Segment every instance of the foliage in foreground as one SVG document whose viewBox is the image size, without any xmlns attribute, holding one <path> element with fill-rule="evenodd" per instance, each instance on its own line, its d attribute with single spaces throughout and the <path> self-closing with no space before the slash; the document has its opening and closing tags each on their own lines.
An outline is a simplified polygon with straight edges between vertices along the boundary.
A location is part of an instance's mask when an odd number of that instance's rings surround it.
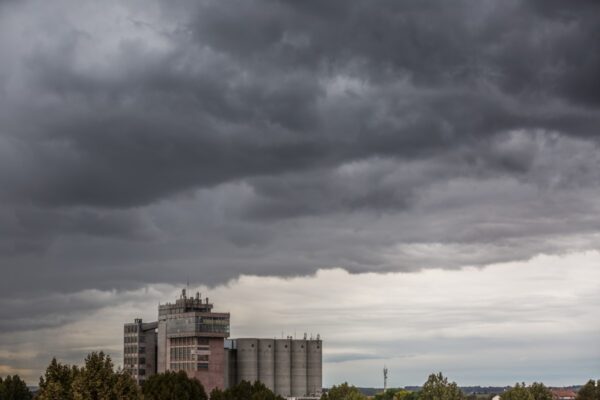
<svg viewBox="0 0 600 400">
<path fill-rule="evenodd" d="M 513 387 L 501 394 L 501 400 L 552 400 L 552 394 L 549 388 L 548 388 L 542 383 L 535 382 L 528 387 L 523 383 L 520 384 L 518 383 Z"/>
<path fill-rule="evenodd" d="M 399 388 L 390 388 L 384 392 L 376 394 L 374 397 L 374 400 L 418 400 L 419 392 L 410 391 L 405 389 Z"/>
<path fill-rule="evenodd" d="M 361 393 L 359 389 L 354 386 L 349 385 L 346 381 L 343 384 L 336 386 L 335 385 L 325 393 L 322 395 L 321 400 L 365 400 L 368 398 Z"/>
<path fill-rule="evenodd" d="M 175 372 L 169 371 L 168 372 L 157 374 L 150 377 L 142 386 L 142 391 L 144 400 L 169 400 L 173 399 L 182 400 L 207 400 L 207 396 L 203 386 L 197 379 L 190 379 L 184 371 Z"/>
<path fill-rule="evenodd" d="M 590 380 L 578 391 L 577 400 L 600 400 L 600 380 L 596 381 Z"/>
<path fill-rule="evenodd" d="M 275 394 L 275 393 L 266 387 L 263 383 L 256 381 L 252 384 L 247 381 L 243 381 L 238 384 L 226 390 L 221 390 L 217 388 L 212 390 L 209 398 L 212 400 L 284 400 L 284 398 Z"/>
<path fill-rule="evenodd" d="M 27 387 L 25 382 L 17 375 L 9 376 L 4 379 L 0 378 L 0 400 L 29 400 L 32 398 L 32 394 Z"/>
<path fill-rule="evenodd" d="M 82 368 L 62 364 L 53 359 L 47 368 L 44 376 L 40 378 L 40 389 L 36 400 L 136 400 L 141 399 L 139 388 L 133 379 L 128 373 L 120 371 L 115 372 L 111 358 L 102 352 L 92 352 L 86 358 Z"/>
</svg>

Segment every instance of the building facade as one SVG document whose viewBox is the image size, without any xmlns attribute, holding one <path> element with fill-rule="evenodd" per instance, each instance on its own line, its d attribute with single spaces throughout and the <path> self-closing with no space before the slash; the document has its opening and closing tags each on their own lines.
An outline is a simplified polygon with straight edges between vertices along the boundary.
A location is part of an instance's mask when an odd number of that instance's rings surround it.
<svg viewBox="0 0 600 400">
<path fill-rule="evenodd" d="M 159 306 L 157 322 L 145 323 L 140 319 L 124 325 L 124 369 L 130 371 L 138 383 L 142 383 L 153 374 L 168 371 L 185 371 L 189 377 L 198 379 L 208 393 L 215 388 L 225 389 L 244 380 L 249 382 L 260 381 L 277 394 L 287 398 L 320 397 L 322 386 L 322 342 L 319 336 L 315 339 L 305 337 L 297 340 L 290 337 L 282 339 L 245 338 L 229 340 L 230 326 L 230 313 L 212 312 L 213 306 L 207 297 L 203 302 L 198 292 L 195 297 L 188 297 L 184 289 L 178 300 Z"/>
<path fill-rule="evenodd" d="M 192 378 L 199 379 L 208 394 L 213 388 L 224 388 L 225 366 L 225 360 L 224 339 L 229 336 L 230 313 L 217 313 L 212 311 L 213 306 L 207 297 L 204 302 L 198 293 L 193 297 L 187 297 L 184 289 L 179 299 L 174 303 L 159 305 L 159 314 L 157 338 L 158 339 L 157 372 L 174 371 L 184 371 Z"/>
<path fill-rule="evenodd" d="M 143 323 L 142 319 L 135 319 L 133 323 L 126 323 L 124 326 L 124 349 L 123 368 L 131 373 L 135 380 L 140 384 L 144 382 L 147 378 L 156 373 L 157 367 L 157 330 L 158 322 Z"/>
<path fill-rule="evenodd" d="M 289 398 L 321 397 L 322 387 L 322 342 L 319 337 L 307 340 L 306 336 L 302 339 L 293 339 L 289 337 L 285 339 L 241 338 L 232 341 L 233 345 L 229 352 L 234 353 L 227 358 L 233 360 L 235 367 L 229 370 L 230 376 L 228 380 L 230 384 L 245 381 L 253 382 L 258 380 L 277 394 Z"/>
</svg>

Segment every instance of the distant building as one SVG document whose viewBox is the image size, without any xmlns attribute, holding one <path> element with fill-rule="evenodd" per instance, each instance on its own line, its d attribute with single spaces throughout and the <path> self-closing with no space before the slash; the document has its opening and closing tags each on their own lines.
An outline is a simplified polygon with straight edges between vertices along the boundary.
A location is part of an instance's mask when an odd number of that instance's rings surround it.
<svg viewBox="0 0 600 400">
<path fill-rule="evenodd" d="M 244 380 L 249 382 L 260 381 L 277 394 L 290 398 L 319 398 L 322 390 L 322 342 L 319 337 L 308 339 L 305 334 L 303 339 L 275 339 L 247 338 L 228 340 L 230 328 L 230 313 L 214 313 L 207 297 L 204 302 L 198 293 L 193 297 L 188 297 L 184 289 L 176 302 L 159 305 L 158 322 L 144 323 L 139 319 L 124 325 L 124 369 L 129 370 L 139 384 L 154 374 L 169 371 L 185 371 L 188 376 L 198 379 L 208 393 L 215 388 L 225 389 Z"/>
<path fill-rule="evenodd" d="M 209 393 L 214 388 L 224 388 L 225 360 L 224 339 L 229 336 L 230 317 L 229 313 L 218 313 L 212 312 L 213 305 L 209 303 L 209 299 L 202 300 L 198 292 L 195 297 L 187 297 L 184 289 L 179 299 L 174 303 L 169 303 L 159 306 L 157 364 L 157 372 L 174 371 L 184 371 L 191 377 L 198 379 Z"/>
<path fill-rule="evenodd" d="M 576 392 L 570 389 L 558 388 L 554 388 L 556 389 L 551 389 L 552 395 L 554 400 L 575 400 L 577 396 Z"/>
<path fill-rule="evenodd" d="M 128 323 L 124 325 L 124 349 L 123 368 L 131 373 L 135 380 L 140 384 L 144 382 L 148 377 L 156 373 L 157 365 L 157 332 L 158 322 L 143 323 L 141 319 L 135 319 L 133 323 Z"/>
</svg>

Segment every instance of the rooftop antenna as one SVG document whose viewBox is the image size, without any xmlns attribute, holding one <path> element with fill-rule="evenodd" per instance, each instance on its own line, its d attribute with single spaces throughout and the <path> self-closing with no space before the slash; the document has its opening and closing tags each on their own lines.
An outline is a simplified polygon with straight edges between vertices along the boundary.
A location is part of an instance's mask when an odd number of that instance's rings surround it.
<svg viewBox="0 0 600 400">
<path fill-rule="evenodd" d="M 384 390 L 383 388 L 384 393 L 385 393 L 387 389 L 387 385 L 388 371 L 387 367 L 384 365 L 383 371 L 384 383 Z"/>
</svg>

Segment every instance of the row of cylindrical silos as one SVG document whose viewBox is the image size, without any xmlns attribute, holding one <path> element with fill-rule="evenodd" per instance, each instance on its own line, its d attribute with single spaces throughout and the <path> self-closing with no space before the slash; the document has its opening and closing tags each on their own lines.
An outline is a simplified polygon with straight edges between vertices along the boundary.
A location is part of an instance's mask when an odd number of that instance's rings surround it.
<svg viewBox="0 0 600 400">
<path fill-rule="evenodd" d="M 253 382 L 258 380 L 277 394 L 286 397 L 320 396 L 322 388 L 322 341 L 309 339 L 236 339 L 236 348 L 237 382 L 246 381 Z"/>
</svg>

